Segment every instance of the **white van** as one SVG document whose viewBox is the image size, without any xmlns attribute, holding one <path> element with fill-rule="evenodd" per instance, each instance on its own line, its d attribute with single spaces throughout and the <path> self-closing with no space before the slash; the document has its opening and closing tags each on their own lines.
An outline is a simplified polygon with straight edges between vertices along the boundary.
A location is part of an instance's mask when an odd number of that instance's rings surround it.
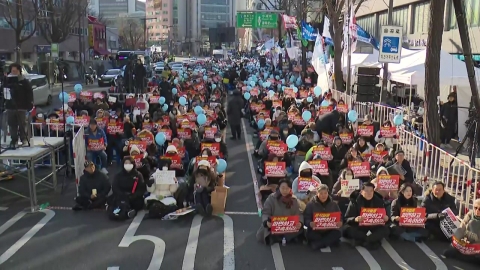
<svg viewBox="0 0 480 270">
<path fill-rule="evenodd" d="M 31 85 L 32 85 L 33 91 L 34 106 L 43 105 L 50 105 L 52 102 L 52 89 L 49 87 L 46 75 L 34 75 L 28 74 L 30 75 L 25 75 L 24 77 L 29 80 Z"/>
</svg>

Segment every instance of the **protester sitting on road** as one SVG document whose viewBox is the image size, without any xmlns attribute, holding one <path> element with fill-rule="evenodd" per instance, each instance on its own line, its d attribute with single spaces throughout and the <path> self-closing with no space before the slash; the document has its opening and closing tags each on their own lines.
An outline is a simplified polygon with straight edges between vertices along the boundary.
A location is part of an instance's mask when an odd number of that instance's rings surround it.
<svg viewBox="0 0 480 270">
<path fill-rule="evenodd" d="M 262 212 L 262 223 L 256 234 L 257 240 L 262 243 L 270 245 L 284 241 L 287 243 L 297 241 L 303 233 L 303 217 L 300 211 L 298 201 L 293 195 L 291 182 L 286 179 L 279 180 L 279 187 L 277 191 L 269 196 L 265 202 Z M 286 217 L 284 216 L 298 217 L 299 222 L 294 225 L 297 230 L 296 232 L 281 234 L 272 234 L 272 226 L 275 217 Z"/>
<path fill-rule="evenodd" d="M 375 141 L 378 143 L 381 143 L 385 145 L 388 150 L 393 149 L 393 151 L 396 151 L 395 147 L 396 148 L 398 144 L 397 136 L 395 135 L 391 138 L 386 138 L 382 137 L 381 132 L 382 131 L 378 130 L 375 137 Z M 392 127 L 392 125 L 390 121 L 387 121 L 383 123 L 384 128 L 385 127 Z"/>
<path fill-rule="evenodd" d="M 268 151 L 267 146 L 268 141 L 278 141 L 279 139 L 279 134 L 277 130 L 273 129 L 270 132 L 270 134 L 267 139 L 264 140 L 261 144 L 258 150 L 258 154 L 261 158 L 265 159 L 268 155 Z"/>
<path fill-rule="evenodd" d="M 373 117 L 369 114 L 366 114 L 364 117 L 362 124 L 362 126 L 372 126 L 374 131 L 372 136 L 365 137 L 365 140 L 371 144 L 373 146 L 375 146 L 376 145 L 375 136 L 378 130 L 378 129 L 374 124 L 372 118 Z"/>
<path fill-rule="evenodd" d="M 320 213 L 340 213 L 340 209 L 336 202 L 335 203 L 330 195 L 329 197 L 329 187 L 321 183 L 316 190 L 314 198 L 308 203 L 303 214 L 304 219 L 304 223 L 307 228 L 306 237 L 312 249 L 316 250 L 328 247 L 340 243 L 341 233 L 340 228 L 342 227 L 342 223 L 341 219 L 336 221 L 337 228 L 333 229 L 331 228 L 327 229 L 315 230 L 316 225 L 315 222 L 315 214 Z"/>
<path fill-rule="evenodd" d="M 384 199 L 386 203 L 397 198 L 399 192 L 395 191 L 383 190 L 378 186 L 379 176 L 384 175 L 389 175 L 389 174 L 388 170 L 384 167 L 383 166 L 378 168 L 376 174 L 376 178 L 370 182 L 376 186 L 375 191 L 379 193 Z"/>
<path fill-rule="evenodd" d="M 356 144 L 350 148 L 347 152 L 345 156 L 341 162 L 340 165 L 339 169 L 341 170 L 348 167 L 348 163 L 354 161 L 363 161 L 363 159 L 360 154 L 358 144 Z"/>
<path fill-rule="evenodd" d="M 105 151 L 108 144 L 107 138 L 105 133 L 102 129 L 98 129 L 97 122 L 95 119 L 91 119 L 89 124 L 89 128 L 85 131 L 85 143 L 87 147 L 87 151 L 86 156 L 87 156 L 87 160 L 91 161 L 95 163 L 97 160 L 97 158 L 100 158 L 100 164 L 96 165 L 101 168 L 101 172 L 108 174 L 106 168 L 108 165 L 107 160 L 107 156 Z"/>
<path fill-rule="evenodd" d="M 432 188 L 426 191 L 424 199 L 421 206 L 426 208 L 427 219 L 425 227 L 435 239 L 445 241 L 451 241 L 445 235 L 442 231 L 440 227 L 440 221 L 446 217 L 446 213 L 441 212 L 449 207 L 455 215 L 458 215 L 458 211 L 457 207 L 455 203 L 455 198 L 449 194 L 445 190 L 445 185 L 442 181 L 437 181 L 433 183 Z"/>
<path fill-rule="evenodd" d="M 465 216 L 461 222 L 461 224 L 454 234 L 455 241 L 459 241 L 464 244 L 473 244 L 480 245 L 480 199 L 476 199 L 473 204 L 473 210 L 470 210 Z M 475 264 L 480 265 L 480 254 L 469 255 L 461 253 L 459 249 L 453 245 L 444 252 L 444 257 L 451 258 L 460 260 Z"/>
<path fill-rule="evenodd" d="M 411 183 L 411 185 L 414 181 L 414 174 L 409 162 L 405 158 L 405 154 L 403 150 L 399 150 L 395 152 L 395 158 L 391 161 L 387 163 L 385 167 L 388 168 L 396 164 L 400 166 L 401 172 L 398 172 L 400 176 L 401 183 L 405 182 L 407 183 Z"/>
<path fill-rule="evenodd" d="M 429 233 L 427 229 L 420 227 L 403 227 L 399 225 L 401 209 L 404 208 L 418 208 L 418 200 L 415 196 L 413 188 L 411 184 L 406 183 L 401 185 L 397 199 L 393 200 L 391 207 L 391 219 L 392 223 L 390 227 L 391 229 L 391 238 L 395 239 L 402 238 L 405 240 L 415 242 L 420 242 L 428 239 Z"/>
<path fill-rule="evenodd" d="M 313 175 L 313 168 L 308 162 L 304 161 L 300 164 L 299 171 L 299 177 L 295 178 L 292 184 L 292 186 L 293 194 L 301 201 L 305 204 L 309 202 L 312 197 L 316 194 L 316 190 L 316 186 L 320 185 L 321 183 L 320 179 L 317 176 Z M 316 182 L 311 184 L 315 189 L 310 191 L 311 190 L 300 191 L 299 188 L 299 178 L 306 178 L 310 180 Z M 306 207 L 300 207 L 303 209 Z"/>
<path fill-rule="evenodd" d="M 381 240 L 389 236 L 389 229 L 386 225 L 382 225 L 360 226 L 360 225 L 365 219 L 361 214 L 363 208 L 370 209 L 368 208 L 386 209 L 381 195 L 374 191 L 375 187 L 372 183 L 364 183 L 360 192 L 354 191 L 350 196 L 350 201 L 345 215 L 347 227 L 344 232 L 344 237 L 353 240 L 355 246 L 363 246 L 369 249 L 377 249 L 381 247 Z M 383 218 L 386 223 L 390 218 L 385 214 Z"/>
<path fill-rule="evenodd" d="M 366 138 L 362 137 L 358 137 L 356 145 L 358 146 L 358 150 L 362 157 L 365 156 L 369 156 L 371 155 L 371 151 L 375 148 L 368 142 L 367 142 Z"/>
<path fill-rule="evenodd" d="M 212 214 L 213 210 L 211 203 L 211 193 L 215 188 L 217 180 L 217 176 L 215 172 L 212 171 L 209 161 L 205 160 L 198 161 L 197 167 L 192 175 L 189 180 L 189 187 L 192 192 L 193 190 L 193 197 L 195 205 L 195 209 L 199 214 L 209 216 Z"/>
<path fill-rule="evenodd" d="M 107 197 L 111 189 L 110 183 L 106 175 L 96 170 L 94 163 L 90 161 L 85 161 L 84 166 L 84 174 L 80 177 L 78 189 L 78 195 L 75 199 L 76 204 L 73 208 L 73 210 L 87 210 L 91 209 L 104 208 L 107 201 Z"/>
</svg>

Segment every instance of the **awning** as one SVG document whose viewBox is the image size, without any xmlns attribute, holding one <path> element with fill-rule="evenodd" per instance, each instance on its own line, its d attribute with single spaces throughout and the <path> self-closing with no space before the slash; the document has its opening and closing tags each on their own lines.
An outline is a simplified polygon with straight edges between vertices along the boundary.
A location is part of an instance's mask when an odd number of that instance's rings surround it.
<svg viewBox="0 0 480 270">
<path fill-rule="evenodd" d="M 99 55 L 103 56 L 106 55 L 110 55 L 110 52 L 108 50 L 101 48 L 97 49 L 94 49 L 94 51 L 95 55 Z"/>
</svg>

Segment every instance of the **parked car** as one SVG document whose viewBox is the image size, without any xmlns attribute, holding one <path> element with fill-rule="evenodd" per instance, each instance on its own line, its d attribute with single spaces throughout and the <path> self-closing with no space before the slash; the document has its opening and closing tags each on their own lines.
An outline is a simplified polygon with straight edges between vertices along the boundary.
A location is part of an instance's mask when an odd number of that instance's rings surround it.
<svg viewBox="0 0 480 270">
<path fill-rule="evenodd" d="M 45 105 L 49 106 L 52 102 L 53 90 L 49 87 L 47 79 L 48 78 L 44 75 L 35 75 L 29 74 L 24 76 L 25 78 L 29 80 L 31 85 L 32 85 L 33 90 L 34 106 Z"/>
<path fill-rule="evenodd" d="M 109 70 L 108 70 L 102 75 L 98 81 L 98 85 L 99 87 L 110 86 L 114 86 L 115 84 L 115 80 L 122 77 L 122 70 L 120 69 L 111 69 Z"/>
</svg>

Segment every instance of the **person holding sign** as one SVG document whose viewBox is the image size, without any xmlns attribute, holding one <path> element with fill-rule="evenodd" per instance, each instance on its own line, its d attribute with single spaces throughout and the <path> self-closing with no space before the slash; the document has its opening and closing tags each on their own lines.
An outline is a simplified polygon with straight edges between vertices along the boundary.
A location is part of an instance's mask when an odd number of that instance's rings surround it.
<svg viewBox="0 0 480 270">
<path fill-rule="evenodd" d="M 384 134 L 382 134 L 382 130 L 378 130 L 375 137 L 375 141 L 378 143 L 381 143 L 385 145 L 388 150 L 395 150 L 398 144 L 397 135 L 389 136 L 388 137 Z M 392 129 L 396 129 L 392 126 L 390 121 L 387 121 L 383 123 L 383 127 L 385 130 Z"/>
<path fill-rule="evenodd" d="M 262 223 L 256 234 L 257 240 L 262 243 L 269 245 L 281 243 L 284 238 L 287 243 L 297 240 L 303 234 L 303 218 L 300 212 L 298 201 L 293 195 L 291 182 L 286 179 L 279 180 L 279 189 L 268 197 L 264 204 L 262 212 Z"/>
<path fill-rule="evenodd" d="M 111 189 L 110 183 L 106 175 L 96 170 L 94 163 L 90 161 L 85 161 L 84 166 L 84 174 L 80 177 L 78 191 L 78 195 L 75 199 L 76 205 L 71 209 L 76 210 L 87 210 L 91 209 L 104 208 L 107 201 L 107 197 Z"/>
<path fill-rule="evenodd" d="M 473 209 L 468 212 L 463 219 L 460 226 L 456 231 L 453 238 L 452 242 L 452 246 L 444 252 L 444 256 L 448 258 L 452 258 L 476 264 L 480 264 L 480 199 L 476 199 L 473 204 Z"/>
<path fill-rule="evenodd" d="M 101 163 L 97 165 L 102 169 L 100 171 L 103 173 L 108 174 L 106 167 L 108 166 L 107 159 L 107 155 L 105 151 L 107 146 L 107 138 L 105 133 L 102 129 L 98 129 L 97 122 L 93 117 L 90 121 L 89 126 L 85 133 L 85 143 L 87 147 L 87 151 L 86 155 L 88 160 L 94 162 L 99 158 Z"/>
<path fill-rule="evenodd" d="M 440 227 L 440 221 L 446 217 L 446 214 L 442 212 L 445 209 L 450 208 L 454 215 L 458 215 L 458 210 L 455 202 L 455 198 L 446 192 L 445 191 L 445 185 L 442 181 L 437 181 L 433 183 L 432 188 L 426 191 L 424 200 L 421 205 L 426 209 L 427 216 L 427 220 L 425 228 L 429 230 L 430 234 L 438 240 L 447 241 L 451 240 L 445 236 Z"/>
<path fill-rule="evenodd" d="M 306 204 L 316 193 L 317 188 L 321 183 L 320 179 L 317 176 L 313 175 L 313 168 L 308 162 L 304 161 L 300 164 L 299 171 L 299 177 L 295 178 L 292 184 L 293 194 L 301 201 Z"/>
<path fill-rule="evenodd" d="M 396 165 L 402 170 L 398 172 L 400 176 L 400 180 L 403 182 L 410 183 L 414 183 L 414 174 L 409 162 L 405 158 L 405 154 L 403 150 L 399 150 L 395 152 L 395 158 L 391 161 L 386 164 L 386 168 Z"/>
<path fill-rule="evenodd" d="M 425 208 L 418 207 L 418 202 L 414 195 L 413 185 L 405 183 L 400 188 L 398 198 L 394 200 L 391 205 L 391 220 L 393 223 L 391 226 L 391 238 L 397 239 L 401 237 L 405 240 L 414 242 L 415 241 L 422 241 L 428 239 L 429 233 L 424 227 L 426 219 Z"/>
<path fill-rule="evenodd" d="M 211 170 L 211 166 L 208 160 L 199 161 L 196 169 L 192 175 L 189 180 L 189 187 L 193 195 L 193 200 L 195 204 L 195 208 L 198 213 L 202 215 L 210 216 L 213 212 L 213 208 L 211 204 L 211 192 L 215 190 L 217 176 L 215 172 Z"/>
<path fill-rule="evenodd" d="M 345 216 L 347 225 L 348 225 L 344 232 L 344 237 L 353 240 L 355 245 L 363 246 L 369 249 L 375 250 L 381 247 L 381 241 L 389 235 L 389 229 L 385 224 L 389 219 L 386 214 L 384 202 L 380 194 L 379 194 L 374 191 L 375 187 L 372 183 L 364 183 L 360 192 L 353 192 L 350 196 L 350 201 Z"/>
<path fill-rule="evenodd" d="M 312 249 L 316 250 L 328 247 L 335 244 L 339 243 L 341 236 L 340 229 L 342 225 L 341 212 L 339 207 L 329 195 L 329 190 L 328 185 L 320 184 L 316 190 L 316 195 L 307 205 L 303 214 L 304 218 L 304 223 L 307 228 L 306 237 Z"/>
</svg>

